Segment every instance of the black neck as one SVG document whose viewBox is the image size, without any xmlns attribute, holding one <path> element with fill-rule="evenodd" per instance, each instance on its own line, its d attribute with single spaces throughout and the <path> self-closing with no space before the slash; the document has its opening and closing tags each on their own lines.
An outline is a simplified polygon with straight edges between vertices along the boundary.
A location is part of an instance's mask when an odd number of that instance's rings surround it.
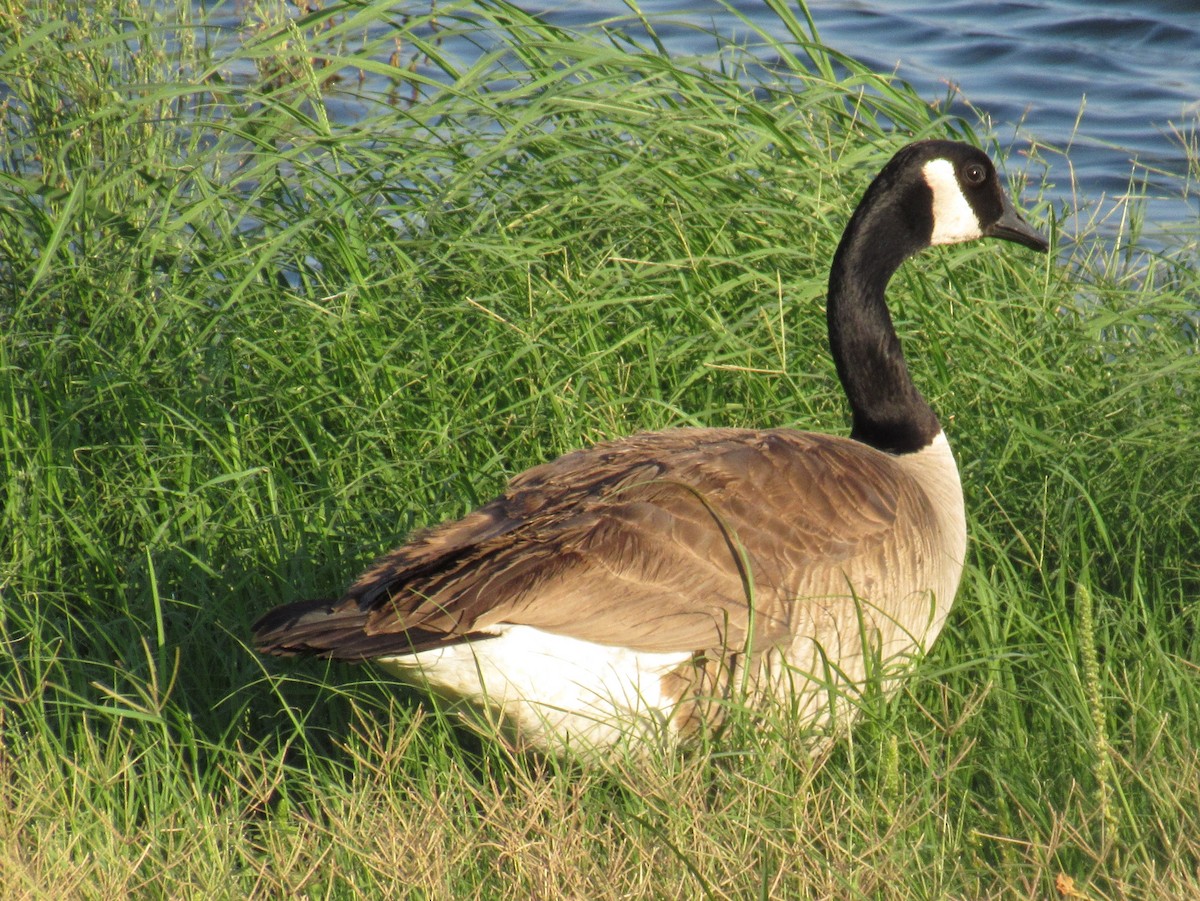
<svg viewBox="0 0 1200 901">
<path fill-rule="evenodd" d="M 870 191 L 847 228 L 833 261 L 830 275 L 827 314 L 831 351 L 852 412 L 852 438 L 891 454 L 904 454 L 925 448 L 941 430 L 937 417 L 911 379 L 885 300 L 887 282 L 905 259 L 929 243 L 917 230 L 869 202 Z"/>
</svg>

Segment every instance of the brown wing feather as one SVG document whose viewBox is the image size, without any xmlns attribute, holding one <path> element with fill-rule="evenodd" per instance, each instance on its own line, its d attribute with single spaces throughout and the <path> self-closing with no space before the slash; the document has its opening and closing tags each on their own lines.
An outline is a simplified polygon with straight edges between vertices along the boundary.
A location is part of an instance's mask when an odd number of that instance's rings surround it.
<svg viewBox="0 0 1200 901">
<path fill-rule="evenodd" d="M 502 624 L 523 624 L 596 642 L 650 651 L 695 651 L 743 645 L 753 619 L 755 642 L 779 643 L 791 634 L 797 598 L 848 593 L 851 584 L 898 563 L 897 518 L 915 518 L 908 536 L 921 535 L 931 518 L 923 493 L 886 455 L 844 438 L 802 432 L 704 429 L 647 433 L 573 452 L 515 477 L 502 496 L 464 518 L 415 535 L 406 545 L 378 559 L 335 604 L 306 602 L 273 610 L 255 626 L 259 646 L 274 653 L 305 651 L 356 659 L 402 653 L 479 636 Z M 753 583 L 754 611 L 747 602 L 747 581 Z"/>
</svg>

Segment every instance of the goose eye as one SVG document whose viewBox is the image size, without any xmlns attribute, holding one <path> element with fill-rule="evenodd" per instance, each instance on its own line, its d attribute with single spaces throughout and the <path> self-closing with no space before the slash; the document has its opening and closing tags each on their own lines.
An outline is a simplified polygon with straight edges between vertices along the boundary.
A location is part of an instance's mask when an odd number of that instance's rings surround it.
<svg viewBox="0 0 1200 901">
<path fill-rule="evenodd" d="M 981 163 L 968 163 L 963 170 L 963 179 L 969 186 L 976 187 L 984 183 L 987 176 L 986 168 Z"/>
</svg>

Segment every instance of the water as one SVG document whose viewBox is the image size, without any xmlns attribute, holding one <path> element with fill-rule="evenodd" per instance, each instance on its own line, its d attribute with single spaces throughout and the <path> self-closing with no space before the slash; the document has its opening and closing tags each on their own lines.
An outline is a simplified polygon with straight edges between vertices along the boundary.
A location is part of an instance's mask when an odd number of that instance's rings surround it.
<svg viewBox="0 0 1200 901">
<path fill-rule="evenodd" d="M 1200 230 L 1200 192 L 1186 181 L 1188 159 L 1182 142 L 1197 143 L 1200 126 L 1200 0 L 998 0 L 810 0 L 809 7 L 823 42 L 882 73 L 892 72 L 913 85 L 928 101 L 941 103 L 956 86 L 951 111 L 976 124 L 982 116 L 1001 143 L 1020 153 L 1034 143 L 1051 149 L 1042 152 L 1051 197 L 1061 208 L 1085 210 L 1067 229 L 1111 235 L 1119 229 L 1120 200 L 1133 184 L 1146 186 L 1148 222 L 1162 235 L 1173 231 L 1193 241 Z M 694 57 L 714 51 L 713 30 L 727 37 L 753 40 L 744 23 L 715 0 L 641 0 L 640 6 L 670 51 Z M 598 22 L 624 22 L 637 33 L 642 31 L 623 0 L 517 0 L 517 5 L 558 25 L 583 28 Z M 733 0 L 747 19 L 783 39 L 783 27 L 761 0 Z M 219 8 L 219 15 L 234 29 L 244 8 L 237 2 Z M 353 116 L 354 104 L 347 104 L 339 114 Z"/>
<path fill-rule="evenodd" d="M 972 122 L 986 116 L 1001 143 L 1022 150 L 1033 140 L 1064 152 L 1044 153 L 1053 194 L 1072 208 L 1079 197 L 1100 208 L 1127 194 L 1131 182 L 1145 182 L 1150 197 L 1146 216 L 1159 227 L 1187 229 L 1193 238 L 1200 223 L 1200 202 L 1194 183 L 1185 197 L 1187 159 L 1182 141 L 1196 142 L 1200 121 L 1200 0 L 1006 0 L 984 3 L 971 0 L 810 0 L 809 8 L 823 42 L 883 73 L 894 72 L 931 101 L 944 101 L 952 84 L 959 89 L 951 110 Z M 746 27 L 713 0 L 643 0 L 641 7 L 650 18 L 669 17 L 657 31 L 671 49 L 696 55 L 712 48 L 712 38 L 697 31 L 696 25 L 733 35 Z M 594 0 L 564 5 L 519 4 L 554 21 L 575 26 L 629 14 L 621 0 Z M 758 26 L 783 36 L 777 19 L 760 0 L 740 0 L 739 11 Z M 1098 227 L 1115 230 L 1115 221 Z"/>
</svg>

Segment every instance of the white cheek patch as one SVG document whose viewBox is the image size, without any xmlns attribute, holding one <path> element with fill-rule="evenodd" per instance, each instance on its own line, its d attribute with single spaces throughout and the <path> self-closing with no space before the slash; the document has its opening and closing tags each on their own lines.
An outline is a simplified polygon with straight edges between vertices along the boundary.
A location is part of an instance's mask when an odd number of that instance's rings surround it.
<svg viewBox="0 0 1200 901">
<path fill-rule="evenodd" d="M 932 212 L 933 216 L 933 229 L 930 244 L 935 245 L 950 244 L 982 238 L 982 231 L 978 218 L 961 190 L 953 164 L 945 159 L 934 159 L 923 165 L 923 175 L 933 194 Z"/>
</svg>

